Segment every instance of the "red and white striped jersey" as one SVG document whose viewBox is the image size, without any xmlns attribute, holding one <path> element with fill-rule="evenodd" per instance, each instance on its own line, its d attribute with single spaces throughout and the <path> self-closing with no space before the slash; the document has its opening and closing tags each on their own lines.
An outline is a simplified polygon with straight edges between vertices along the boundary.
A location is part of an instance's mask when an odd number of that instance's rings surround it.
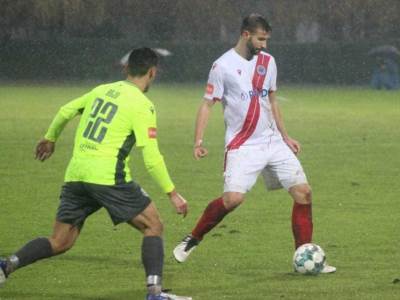
<svg viewBox="0 0 400 300">
<path fill-rule="evenodd" d="M 269 92 L 277 90 L 276 84 L 277 70 L 274 58 L 268 53 L 261 51 L 253 59 L 249 61 L 242 57 L 232 48 L 215 61 L 210 71 L 204 98 L 211 101 L 219 100 L 223 103 L 225 124 L 226 124 L 225 143 L 227 150 L 236 149 L 243 145 L 252 145 L 269 143 L 274 140 L 282 139 L 281 135 L 276 126 L 268 96 Z"/>
</svg>

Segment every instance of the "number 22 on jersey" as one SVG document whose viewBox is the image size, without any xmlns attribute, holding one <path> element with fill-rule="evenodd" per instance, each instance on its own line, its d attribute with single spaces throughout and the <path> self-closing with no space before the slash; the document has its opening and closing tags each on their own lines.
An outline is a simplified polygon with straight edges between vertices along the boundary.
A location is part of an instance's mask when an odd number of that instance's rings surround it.
<svg viewBox="0 0 400 300">
<path fill-rule="evenodd" d="M 91 113 L 89 117 L 89 121 L 87 126 L 83 134 L 84 137 L 89 139 L 98 143 L 102 142 L 106 134 L 108 129 L 104 124 L 110 124 L 116 113 L 119 107 L 115 104 L 110 102 L 106 102 L 100 98 L 96 98 L 93 104 Z"/>
</svg>

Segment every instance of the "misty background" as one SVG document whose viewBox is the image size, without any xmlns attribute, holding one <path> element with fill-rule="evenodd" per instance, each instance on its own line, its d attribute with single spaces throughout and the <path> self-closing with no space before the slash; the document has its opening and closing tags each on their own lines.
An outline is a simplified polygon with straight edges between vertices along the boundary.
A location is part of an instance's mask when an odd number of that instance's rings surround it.
<svg viewBox="0 0 400 300">
<path fill-rule="evenodd" d="M 376 59 L 367 53 L 374 47 L 384 45 L 400 46 L 400 0 L 373 1 L 369 0 L 340 0 L 336 1 L 320 0 L 282 0 L 278 1 L 264 0 L 100 0 L 0 0 L 0 80 L 6 81 L 27 80 L 42 81 L 117 80 L 124 77 L 117 61 L 132 48 L 144 46 L 169 49 L 174 55 L 162 59 L 161 72 L 161 81 L 191 82 L 205 82 L 212 62 L 237 42 L 242 17 L 254 12 L 264 15 L 272 25 L 273 31 L 268 50 L 278 61 L 279 82 L 325 84 L 368 84 Z"/>
</svg>

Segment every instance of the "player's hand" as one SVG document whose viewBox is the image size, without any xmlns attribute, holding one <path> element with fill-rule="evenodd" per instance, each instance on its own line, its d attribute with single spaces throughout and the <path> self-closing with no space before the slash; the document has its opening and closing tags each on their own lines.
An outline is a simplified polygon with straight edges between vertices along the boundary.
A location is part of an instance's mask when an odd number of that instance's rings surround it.
<svg viewBox="0 0 400 300">
<path fill-rule="evenodd" d="M 204 147 L 200 145 L 201 146 L 195 146 L 193 152 L 194 157 L 197 161 L 198 160 L 206 156 L 207 156 L 208 152 L 208 150 Z"/>
<path fill-rule="evenodd" d="M 177 213 L 178 214 L 182 214 L 185 218 L 188 212 L 188 208 L 187 201 L 178 193 L 177 193 L 175 189 L 170 193 L 168 194 L 170 198 L 170 200 L 173 206 L 174 206 Z"/>
<path fill-rule="evenodd" d="M 55 149 L 55 143 L 46 139 L 41 139 L 38 143 L 36 147 L 35 154 L 35 159 L 42 161 L 42 162 L 49 158 L 53 153 Z"/>
<path fill-rule="evenodd" d="M 301 146 L 299 142 L 289 137 L 285 138 L 284 139 L 285 143 L 286 143 L 293 152 L 293 153 L 297 155 L 299 154 L 301 150 Z"/>
</svg>

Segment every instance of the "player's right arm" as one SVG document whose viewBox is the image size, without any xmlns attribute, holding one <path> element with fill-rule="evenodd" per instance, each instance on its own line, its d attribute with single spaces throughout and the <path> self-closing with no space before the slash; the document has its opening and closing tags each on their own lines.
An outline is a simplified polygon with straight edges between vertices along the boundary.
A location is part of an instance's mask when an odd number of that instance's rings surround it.
<svg viewBox="0 0 400 300">
<path fill-rule="evenodd" d="M 222 67 L 216 61 L 212 67 L 209 73 L 206 90 L 204 97 L 204 100 L 200 106 L 197 115 L 195 129 L 195 133 L 193 154 L 195 159 L 198 160 L 204 157 L 208 154 L 208 150 L 202 145 L 205 129 L 207 126 L 212 107 L 216 102 L 221 100 L 224 92 L 223 77 L 223 72 Z"/>
<path fill-rule="evenodd" d="M 212 107 L 216 101 L 211 101 L 205 98 L 198 110 L 196 121 L 195 130 L 194 146 L 193 153 L 195 159 L 198 160 L 204 157 L 208 154 L 208 151 L 202 144 L 204 133 L 207 126 Z"/>
<path fill-rule="evenodd" d="M 78 98 L 73 100 L 61 107 L 50 125 L 44 138 L 39 141 L 36 147 L 35 156 L 37 160 L 43 161 L 49 158 L 53 153 L 55 149 L 55 143 L 58 138 L 63 130 L 67 123 L 77 115 L 83 112 L 88 100 L 92 97 L 91 92 L 90 92 Z"/>
</svg>

